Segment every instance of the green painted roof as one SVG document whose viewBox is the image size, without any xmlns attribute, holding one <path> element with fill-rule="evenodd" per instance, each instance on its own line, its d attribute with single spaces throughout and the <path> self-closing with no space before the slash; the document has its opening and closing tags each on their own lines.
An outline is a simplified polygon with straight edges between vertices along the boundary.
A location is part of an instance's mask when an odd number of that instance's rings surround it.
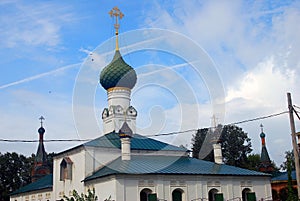
<svg viewBox="0 0 300 201">
<path fill-rule="evenodd" d="M 218 164 L 211 162 L 188 157 L 184 156 L 178 157 L 174 156 L 140 155 L 132 155 L 130 160 L 122 160 L 120 157 L 113 161 L 109 164 L 95 172 L 94 174 L 86 178 L 85 181 L 107 176 L 111 175 L 124 174 L 132 175 L 155 174 L 160 174 L 167 175 L 165 174 L 175 175 L 173 174 L 180 175 L 219 175 L 226 176 L 224 175 L 243 176 L 270 176 L 270 175 L 263 173 L 250 170 L 222 164 Z"/>
<path fill-rule="evenodd" d="M 161 150 L 172 151 L 187 151 L 187 149 L 180 147 L 174 146 L 160 141 L 143 136 L 138 134 L 134 134 L 131 139 L 131 150 L 148 150 L 157 151 Z M 119 134 L 114 132 L 109 133 L 105 135 L 88 142 L 84 143 L 83 146 L 101 147 L 110 148 L 121 148 L 121 144 Z"/>
<path fill-rule="evenodd" d="M 270 164 L 271 166 L 271 162 L 267 149 L 265 145 L 262 146 L 261 155 L 261 162 L 264 164 Z"/>
<path fill-rule="evenodd" d="M 137 78 L 135 70 L 124 61 L 119 51 L 117 50 L 114 55 L 113 59 L 102 71 L 100 75 L 100 82 L 101 84 L 106 90 L 113 87 L 124 87 L 132 89 L 134 86 L 137 80 Z"/>
<path fill-rule="evenodd" d="M 11 194 L 11 195 L 15 195 L 28 192 L 40 190 L 50 188 L 52 188 L 53 184 L 53 176 L 54 175 L 50 174 L 43 177 L 35 182 L 29 184 L 25 186 L 20 188 L 12 193 Z"/>
<path fill-rule="evenodd" d="M 280 174 L 272 178 L 271 181 L 273 182 L 288 181 L 288 173 L 286 172 L 281 172 Z M 296 180 L 296 171 L 294 170 L 291 172 L 292 180 Z"/>
</svg>

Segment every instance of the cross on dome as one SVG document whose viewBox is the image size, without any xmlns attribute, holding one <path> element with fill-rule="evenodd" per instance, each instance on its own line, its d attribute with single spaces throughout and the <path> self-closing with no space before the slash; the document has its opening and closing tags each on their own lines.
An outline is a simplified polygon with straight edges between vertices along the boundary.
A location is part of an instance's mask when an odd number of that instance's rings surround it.
<svg viewBox="0 0 300 201">
<path fill-rule="evenodd" d="M 121 20 L 124 16 L 124 15 L 116 5 L 109 13 L 109 14 L 111 17 L 116 19 L 116 23 L 114 25 L 116 37 L 116 50 L 119 50 L 118 41 L 118 31 L 120 27 L 119 20 Z"/>
<path fill-rule="evenodd" d="M 137 80 L 137 76 L 135 70 L 129 65 L 124 61 L 119 50 L 118 39 L 119 19 L 122 19 L 125 15 L 120 11 L 118 7 L 114 7 L 109 13 L 111 17 L 116 18 L 115 28 L 116 30 L 116 47 L 115 54 L 112 61 L 101 71 L 100 78 L 100 83 L 104 89 L 108 90 L 109 89 L 113 89 L 117 87 L 127 88 L 127 89 L 131 90 L 134 86 L 135 85 Z"/>
<path fill-rule="evenodd" d="M 42 115 L 39 119 L 41 124 L 41 127 L 43 127 L 43 120 L 45 120 L 45 119 Z"/>
<path fill-rule="evenodd" d="M 263 124 L 260 124 L 261 130 L 262 134 L 263 132 L 263 126 L 264 128 Z"/>
</svg>

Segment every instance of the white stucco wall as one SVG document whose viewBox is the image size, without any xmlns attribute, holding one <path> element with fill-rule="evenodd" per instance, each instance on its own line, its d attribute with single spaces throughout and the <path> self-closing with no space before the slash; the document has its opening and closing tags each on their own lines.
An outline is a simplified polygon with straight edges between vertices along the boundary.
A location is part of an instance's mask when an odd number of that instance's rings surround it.
<svg viewBox="0 0 300 201">
<path fill-rule="evenodd" d="M 269 198 L 271 197 L 271 187 L 269 177 L 248 177 L 226 176 L 221 177 L 219 176 L 204 176 L 176 175 L 172 176 L 166 175 L 144 175 L 136 176 L 130 175 L 132 176 L 112 176 L 107 179 L 100 179 L 88 182 L 94 186 L 95 187 L 96 193 L 100 199 L 98 200 L 103 200 L 111 196 L 112 200 L 133 201 L 140 200 L 140 192 L 146 188 L 157 194 L 158 199 L 165 200 L 172 200 L 172 192 L 176 189 L 181 189 L 183 192 L 183 201 L 188 201 L 201 198 L 208 198 L 208 192 L 212 189 L 217 189 L 219 193 L 223 193 L 224 200 L 228 200 L 234 198 L 242 198 L 242 191 L 244 188 L 248 188 L 256 194 L 257 200 Z"/>
<path fill-rule="evenodd" d="M 84 185 L 82 181 L 85 177 L 85 150 L 83 149 L 78 149 L 73 152 L 72 151 L 64 154 L 62 154 L 54 158 L 53 169 L 53 176 L 54 180 L 53 184 L 54 196 L 55 200 L 63 199 L 63 195 L 69 196 L 71 195 L 73 190 L 75 189 L 80 193 L 84 192 Z M 65 179 L 64 181 L 60 181 L 60 165 L 64 157 L 69 157 L 73 163 L 72 166 L 72 178 L 70 179 Z"/>
<path fill-rule="evenodd" d="M 88 182 L 84 185 L 86 185 L 86 190 L 88 189 L 92 189 L 94 188 L 99 201 L 102 201 L 106 199 L 111 198 L 111 200 L 116 200 L 116 193 L 118 188 L 116 179 L 114 178 L 116 177 L 107 177 L 105 178 L 97 179 L 90 182 Z"/>
<path fill-rule="evenodd" d="M 103 148 L 87 147 L 86 146 L 85 159 L 85 164 L 84 162 L 85 168 L 85 177 L 89 176 L 94 172 L 101 168 L 102 167 L 106 164 L 112 161 L 121 156 L 121 152 L 120 149 Z"/>
<path fill-rule="evenodd" d="M 10 197 L 10 201 L 49 201 L 54 200 L 52 189 L 43 189 L 43 190 L 28 192 L 29 193 L 24 193 L 16 195 Z"/>
</svg>

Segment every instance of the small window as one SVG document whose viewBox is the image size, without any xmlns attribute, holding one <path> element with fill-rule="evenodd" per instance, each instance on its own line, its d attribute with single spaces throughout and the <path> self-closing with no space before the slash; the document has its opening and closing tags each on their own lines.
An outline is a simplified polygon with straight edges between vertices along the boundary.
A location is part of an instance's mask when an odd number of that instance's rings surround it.
<svg viewBox="0 0 300 201">
<path fill-rule="evenodd" d="M 181 189 L 175 189 L 172 193 L 172 201 L 181 201 L 184 199 L 182 198 L 183 190 Z"/>
<path fill-rule="evenodd" d="M 67 179 L 70 180 L 72 179 L 72 165 L 73 163 L 69 157 L 64 157 L 60 165 L 60 180 L 63 181 Z"/>
<path fill-rule="evenodd" d="M 256 201 L 256 197 L 255 192 L 252 192 L 249 188 L 245 188 L 244 190 L 243 188 L 242 195 L 242 200 L 245 201 Z"/>
<path fill-rule="evenodd" d="M 218 194 L 218 190 L 214 188 L 210 190 L 208 194 L 209 196 L 209 201 L 216 201 L 216 195 Z"/>
<path fill-rule="evenodd" d="M 140 193 L 140 201 L 150 201 L 155 200 L 156 195 L 156 193 L 154 198 L 154 196 L 151 196 L 155 194 L 152 194 L 152 190 L 148 189 L 149 188 L 144 188 Z"/>
</svg>

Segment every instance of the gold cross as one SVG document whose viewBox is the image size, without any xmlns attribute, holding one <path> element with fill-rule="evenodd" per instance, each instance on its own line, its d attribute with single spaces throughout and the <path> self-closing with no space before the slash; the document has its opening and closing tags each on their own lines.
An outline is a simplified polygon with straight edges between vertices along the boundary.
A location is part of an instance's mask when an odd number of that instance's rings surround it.
<svg viewBox="0 0 300 201">
<path fill-rule="evenodd" d="M 115 16 L 116 20 L 116 23 L 114 25 L 116 37 L 116 50 L 119 50 L 118 43 L 118 31 L 120 26 L 119 21 L 118 19 L 122 19 L 124 16 L 124 15 L 116 5 L 109 13 L 110 16 L 114 18 Z"/>
</svg>

